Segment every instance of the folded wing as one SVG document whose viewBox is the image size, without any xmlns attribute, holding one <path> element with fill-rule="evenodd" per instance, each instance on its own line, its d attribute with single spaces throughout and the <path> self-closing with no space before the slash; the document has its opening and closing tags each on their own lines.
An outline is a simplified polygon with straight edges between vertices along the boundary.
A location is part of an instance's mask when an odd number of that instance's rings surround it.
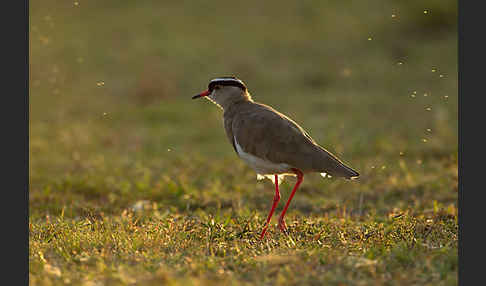
<svg viewBox="0 0 486 286">
<path fill-rule="evenodd" d="M 268 106 L 256 103 L 252 103 L 246 108 L 240 108 L 240 110 L 234 117 L 231 123 L 232 134 L 238 138 L 238 142 L 245 152 L 276 163 L 286 163 L 304 172 L 324 172 L 332 176 L 350 178 L 360 176 L 357 172 L 348 167 L 334 155 L 320 146 L 308 135 L 306 131 L 291 119 Z"/>
</svg>

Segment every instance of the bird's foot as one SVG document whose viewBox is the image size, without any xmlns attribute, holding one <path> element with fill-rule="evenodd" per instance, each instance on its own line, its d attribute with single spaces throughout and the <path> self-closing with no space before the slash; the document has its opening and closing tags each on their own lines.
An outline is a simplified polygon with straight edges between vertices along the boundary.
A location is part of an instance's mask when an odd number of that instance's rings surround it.
<svg viewBox="0 0 486 286">
<path fill-rule="evenodd" d="M 287 232 L 287 227 L 285 221 L 283 219 L 279 219 L 278 228 L 279 226 L 280 231 L 281 231 L 286 234 L 287 234 L 288 230 Z"/>
<path fill-rule="evenodd" d="M 266 224 L 262 230 L 262 231 L 260 235 L 260 240 L 261 240 L 263 239 L 268 228 L 268 224 Z"/>
</svg>

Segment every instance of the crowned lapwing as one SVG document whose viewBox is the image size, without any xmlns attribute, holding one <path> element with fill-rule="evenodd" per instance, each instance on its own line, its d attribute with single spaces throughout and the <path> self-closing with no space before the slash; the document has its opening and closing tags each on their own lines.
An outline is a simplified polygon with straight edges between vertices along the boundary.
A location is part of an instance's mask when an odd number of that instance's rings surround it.
<svg viewBox="0 0 486 286">
<path fill-rule="evenodd" d="M 210 100 L 224 110 L 223 118 L 226 134 L 235 151 L 257 174 L 258 178 L 266 177 L 275 182 L 275 194 L 272 206 L 260 236 L 263 239 L 274 211 L 280 198 L 279 184 L 285 176 L 297 176 L 297 181 L 280 216 L 278 225 L 281 231 L 287 230 L 284 220 L 285 214 L 294 195 L 303 180 L 304 174 L 315 172 L 324 176 L 341 177 L 348 179 L 354 179 L 358 177 L 359 173 L 347 166 L 334 155 L 317 144 L 302 127 L 288 117 L 269 106 L 253 101 L 244 82 L 234 77 L 218 77 L 209 82 L 208 89 L 192 97 L 194 99 L 203 97 Z"/>
</svg>

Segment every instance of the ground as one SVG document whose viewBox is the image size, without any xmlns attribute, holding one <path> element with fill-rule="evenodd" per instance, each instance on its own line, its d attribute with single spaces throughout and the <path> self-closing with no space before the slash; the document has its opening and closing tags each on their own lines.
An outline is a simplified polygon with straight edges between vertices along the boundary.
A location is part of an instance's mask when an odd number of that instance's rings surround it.
<svg viewBox="0 0 486 286">
<path fill-rule="evenodd" d="M 225 1 L 203 2 L 59 1 L 30 1 L 30 88 L 29 277 L 31 285 L 220 285 L 456 285 L 458 264 L 457 79 L 457 9 L 455 1 L 373 1 L 350 4 L 326 1 L 270 2 L 247 1 L 228 5 Z M 221 110 L 209 102 L 190 98 L 206 88 L 210 78 L 234 74 L 244 81 L 255 101 L 270 105 L 298 122 L 316 141 L 362 174 L 355 182 L 306 174 L 286 214 L 289 235 L 280 234 L 275 224 L 296 179 L 288 177 L 280 188 L 282 197 L 264 241 L 257 239 L 272 203 L 274 188 L 270 180 L 256 181 L 256 174 L 238 158 L 224 133 Z"/>
</svg>

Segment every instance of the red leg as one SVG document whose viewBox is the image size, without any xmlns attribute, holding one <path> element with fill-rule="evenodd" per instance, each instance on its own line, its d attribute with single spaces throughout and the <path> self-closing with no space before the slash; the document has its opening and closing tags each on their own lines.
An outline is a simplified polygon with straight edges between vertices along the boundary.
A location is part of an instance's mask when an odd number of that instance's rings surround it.
<svg viewBox="0 0 486 286">
<path fill-rule="evenodd" d="M 263 239 L 264 236 L 268 227 L 270 221 L 276 207 L 280 199 L 280 195 L 278 185 L 278 176 L 279 175 L 275 174 L 275 184 L 276 188 L 275 191 L 275 195 L 273 201 L 272 207 L 268 215 L 266 223 L 264 227 L 260 236 L 260 239 Z"/>
<path fill-rule="evenodd" d="M 285 206 L 279 218 L 279 223 L 278 225 L 281 231 L 285 231 L 286 229 L 286 227 L 284 219 L 285 214 L 292 199 L 296 191 L 300 185 L 302 183 L 304 174 L 299 170 L 295 169 L 292 170 L 297 174 L 297 181 L 293 189 Z"/>
</svg>

